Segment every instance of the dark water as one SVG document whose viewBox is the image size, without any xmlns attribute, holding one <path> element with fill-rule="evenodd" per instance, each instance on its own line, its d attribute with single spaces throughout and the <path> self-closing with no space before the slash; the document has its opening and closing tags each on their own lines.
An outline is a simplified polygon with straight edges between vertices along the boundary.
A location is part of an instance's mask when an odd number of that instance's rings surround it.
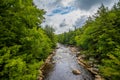
<svg viewBox="0 0 120 80">
<path fill-rule="evenodd" d="M 66 47 L 60 44 L 58 44 L 59 49 L 56 50 L 56 53 L 54 57 L 53 58 L 53 62 L 55 62 L 54 67 L 52 70 L 53 71 L 50 71 L 46 79 L 44 80 L 94 80 L 92 74 L 90 73 L 85 69 L 77 63 L 75 55 L 72 54 L 69 48 Z M 73 69 L 77 69 L 80 70 L 81 74 L 79 75 L 74 75 L 72 72 Z"/>
</svg>

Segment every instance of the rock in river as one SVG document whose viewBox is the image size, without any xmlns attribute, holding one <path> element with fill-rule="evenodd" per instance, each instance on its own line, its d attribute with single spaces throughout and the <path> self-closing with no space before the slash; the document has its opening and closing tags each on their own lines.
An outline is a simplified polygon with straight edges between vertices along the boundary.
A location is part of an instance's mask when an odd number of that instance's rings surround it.
<svg viewBox="0 0 120 80">
<path fill-rule="evenodd" d="M 79 75 L 81 72 L 79 70 L 75 69 L 71 71 L 73 72 L 72 73 L 76 75 Z"/>
</svg>

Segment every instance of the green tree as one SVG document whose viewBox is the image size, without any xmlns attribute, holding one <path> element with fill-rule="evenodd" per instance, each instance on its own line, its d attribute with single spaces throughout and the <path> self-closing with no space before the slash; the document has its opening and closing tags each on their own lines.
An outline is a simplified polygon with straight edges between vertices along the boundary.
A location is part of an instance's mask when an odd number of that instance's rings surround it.
<svg viewBox="0 0 120 80">
<path fill-rule="evenodd" d="M 56 47 L 57 39 L 56 35 L 54 33 L 55 30 L 50 26 L 46 25 L 48 26 L 45 26 L 44 30 L 46 33 L 46 34 L 50 39 L 52 43 L 53 44 L 51 44 L 54 49 Z"/>
<path fill-rule="evenodd" d="M 100 8 L 98 10 L 96 14 L 95 14 L 86 21 L 85 25 L 81 28 L 75 30 L 74 33 L 70 34 L 72 32 L 65 33 L 58 35 L 59 40 L 61 41 L 58 41 L 67 44 L 71 44 L 69 43 L 71 40 L 73 41 L 75 40 L 76 43 L 74 44 L 76 45 L 82 48 L 82 49 L 86 55 L 88 60 L 91 57 L 95 59 L 99 63 L 96 63 L 100 65 L 99 69 L 101 74 L 101 75 L 105 77 L 106 79 L 107 80 L 119 80 L 120 78 L 120 44 L 120 25 L 120 1 L 116 4 L 115 4 L 111 10 L 109 10 L 102 4 Z M 74 35 L 74 39 L 72 39 L 69 37 L 73 37 L 71 36 Z"/>
<path fill-rule="evenodd" d="M 47 57 L 52 50 L 52 46 L 53 42 L 51 40 L 47 35 L 44 30 L 37 26 L 41 24 L 43 19 L 44 19 L 43 14 L 46 13 L 42 10 L 37 9 L 33 4 L 32 0 L 10 0 L 1 0 L 0 3 L 0 43 L 0 79 L 3 80 L 35 80 L 37 79 L 39 67 L 43 64 L 43 60 Z"/>
</svg>

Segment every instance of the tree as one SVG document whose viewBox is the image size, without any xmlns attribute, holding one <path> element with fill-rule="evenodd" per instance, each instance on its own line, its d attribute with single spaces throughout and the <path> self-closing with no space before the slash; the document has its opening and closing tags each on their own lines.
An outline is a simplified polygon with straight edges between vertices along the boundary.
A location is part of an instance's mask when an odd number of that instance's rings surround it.
<svg viewBox="0 0 120 80">
<path fill-rule="evenodd" d="M 75 33 L 69 34 L 72 32 L 65 33 L 58 35 L 61 39 L 60 38 L 60 42 L 67 44 L 70 44 L 66 42 L 75 41 L 72 39 L 70 39 L 71 36 L 75 34 L 74 38 L 75 38 L 76 45 L 82 48 L 82 51 L 84 51 L 83 55 L 85 53 L 88 60 L 91 57 L 97 60 L 97 64 L 100 66 L 99 69 L 102 76 L 108 80 L 119 80 L 120 78 L 120 44 L 120 25 L 120 1 L 116 4 L 115 4 L 111 10 L 108 10 L 108 8 L 104 7 L 103 3 L 99 9 L 98 9 L 97 13 L 92 16 L 94 17 L 89 18 L 85 25 L 80 29 L 75 29 L 77 30 L 73 31 Z"/>
<path fill-rule="evenodd" d="M 46 34 L 50 39 L 52 43 L 53 44 L 51 44 L 54 49 L 56 47 L 57 39 L 55 34 L 54 33 L 55 30 L 50 26 L 46 25 L 48 26 L 45 26 L 44 30 Z"/>
<path fill-rule="evenodd" d="M 0 79 L 3 80 L 36 80 L 36 79 L 38 75 L 38 71 L 39 67 L 43 64 L 43 60 L 46 59 L 46 58 L 52 50 L 52 48 L 51 44 L 53 44 L 52 42 L 43 29 L 39 28 L 39 26 L 44 18 L 43 15 L 45 12 L 42 10 L 37 9 L 33 4 L 32 0 L 10 0 L 1 0 L 0 3 L 0 35 L 1 33 L 0 38 Z"/>
</svg>

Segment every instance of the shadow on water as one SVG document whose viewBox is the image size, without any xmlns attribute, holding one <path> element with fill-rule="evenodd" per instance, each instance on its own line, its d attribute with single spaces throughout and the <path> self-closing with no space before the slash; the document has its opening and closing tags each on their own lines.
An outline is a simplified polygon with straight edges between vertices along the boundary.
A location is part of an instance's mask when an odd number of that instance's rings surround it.
<svg viewBox="0 0 120 80">
<path fill-rule="evenodd" d="M 53 57 L 52 63 L 54 63 L 54 66 L 50 65 L 51 64 L 47 65 L 46 66 L 46 70 L 50 70 L 48 71 L 46 71 L 48 72 L 44 74 L 47 74 L 44 80 L 94 80 L 94 79 L 93 75 L 82 66 L 79 65 L 76 60 L 76 55 L 72 54 L 72 53 L 69 48 L 66 47 L 60 44 L 58 44 L 58 50 L 57 48 L 56 53 Z M 76 69 L 80 71 L 82 73 L 79 75 L 75 75 L 72 73 L 73 69 Z"/>
</svg>

